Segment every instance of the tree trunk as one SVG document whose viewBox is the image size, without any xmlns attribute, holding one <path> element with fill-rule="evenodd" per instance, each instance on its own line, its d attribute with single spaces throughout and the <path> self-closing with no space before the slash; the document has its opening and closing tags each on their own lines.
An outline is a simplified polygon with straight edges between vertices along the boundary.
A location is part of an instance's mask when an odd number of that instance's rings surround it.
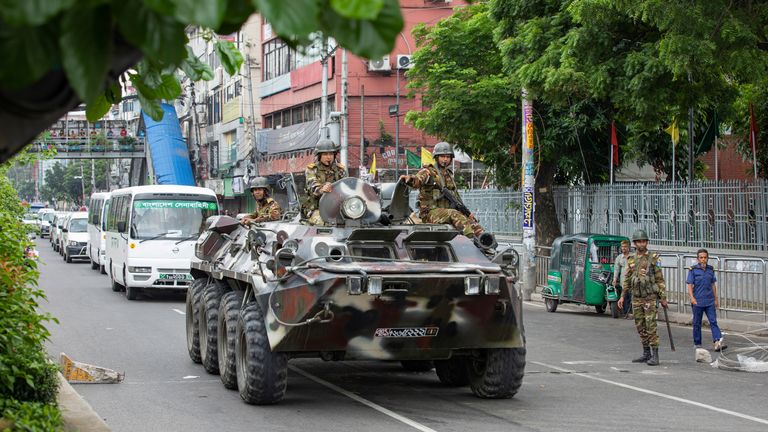
<svg viewBox="0 0 768 432">
<path fill-rule="evenodd" d="M 560 225 L 557 216 L 553 193 L 554 180 L 557 169 L 557 164 L 552 162 L 544 162 L 540 164 L 535 180 L 535 224 L 537 245 L 546 246 L 550 246 L 555 238 L 561 235 Z"/>
</svg>

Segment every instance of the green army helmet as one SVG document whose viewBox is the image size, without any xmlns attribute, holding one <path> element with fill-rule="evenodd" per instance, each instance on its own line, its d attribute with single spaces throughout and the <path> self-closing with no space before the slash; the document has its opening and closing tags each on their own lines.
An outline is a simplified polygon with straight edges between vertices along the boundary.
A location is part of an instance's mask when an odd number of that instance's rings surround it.
<svg viewBox="0 0 768 432">
<path fill-rule="evenodd" d="M 641 229 L 637 229 L 639 230 L 635 230 L 632 236 L 632 241 L 646 240 L 647 241 L 649 240 L 648 236 L 645 230 Z"/>
<path fill-rule="evenodd" d="M 260 188 L 265 189 L 268 195 L 270 191 L 270 186 L 267 178 L 263 177 L 254 177 L 256 178 L 252 179 L 249 185 L 249 189 L 252 191 L 254 189 Z"/>
<path fill-rule="evenodd" d="M 435 145 L 432 153 L 434 157 L 441 155 L 450 155 L 453 159 L 455 156 L 452 147 L 449 143 L 445 142 L 440 142 Z"/>
<path fill-rule="evenodd" d="M 328 139 L 320 139 L 315 146 L 314 151 L 314 155 L 318 157 L 323 153 L 335 153 L 339 151 L 338 146 L 332 140 Z"/>
</svg>

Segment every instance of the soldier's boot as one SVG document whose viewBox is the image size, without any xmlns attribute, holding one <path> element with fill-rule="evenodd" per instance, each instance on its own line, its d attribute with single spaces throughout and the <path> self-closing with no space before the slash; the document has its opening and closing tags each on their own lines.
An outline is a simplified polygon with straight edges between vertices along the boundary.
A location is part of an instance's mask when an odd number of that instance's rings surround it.
<svg viewBox="0 0 768 432">
<path fill-rule="evenodd" d="M 647 365 L 654 366 L 659 365 L 658 348 L 659 347 L 653 347 L 651 353 L 651 357 L 646 361 Z"/>
<path fill-rule="evenodd" d="M 644 345 L 643 348 L 643 355 L 640 357 L 632 360 L 633 363 L 644 363 L 648 361 L 651 357 L 651 350 L 649 346 Z"/>
</svg>

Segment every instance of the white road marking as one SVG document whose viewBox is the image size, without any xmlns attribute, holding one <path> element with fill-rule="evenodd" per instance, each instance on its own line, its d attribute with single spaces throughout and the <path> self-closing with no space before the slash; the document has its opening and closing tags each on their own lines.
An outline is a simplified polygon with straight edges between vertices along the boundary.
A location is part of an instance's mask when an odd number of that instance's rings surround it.
<svg viewBox="0 0 768 432">
<path fill-rule="evenodd" d="M 593 360 L 583 360 L 581 361 L 562 361 L 562 363 L 570 365 L 598 364 L 604 364 L 608 365 L 615 364 L 625 364 L 629 365 L 634 364 L 628 360 L 607 361 Z M 665 360 L 664 363 L 679 363 L 679 360 Z"/>
<path fill-rule="evenodd" d="M 306 377 L 307 378 L 320 384 L 345 396 L 397 420 L 423 432 L 436 432 L 435 430 L 394 412 L 388 409 L 348 391 L 292 365 L 288 365 L 290 369 Z"/>
<path fill-rule="evenodd" d="M 199 378 L 199 376 L 194 376 L 190 375 L 188 376 L 184 376 L 183 379 L 192 379 Z"/>
<path fill-rule="evenodd" d="M 185 312 L 175 308 L 173 308 L 171 309 L 181 315 L 186 315 L 186 313 Z"/>
<path fill-rule="evenodd" d="M 531 301 L 524 301 L 523 303 L 527 305 L 537 307 L 542 308 L 546 307 L 543 304 L 535 303 Z"/>
<path fill-rule="evenodd" d="M 574 375 L 594 380 L 643 393 L 706 409 L 724 414 L 729 415 L 762 424 L 768 425 L 768 420 L 733 411 L 698 402 L 638 387 L 606 379 L 583 373 L 573 371 L 544 363 L 533 361 L 529 361 L 531 363 Z"/>
</svg>

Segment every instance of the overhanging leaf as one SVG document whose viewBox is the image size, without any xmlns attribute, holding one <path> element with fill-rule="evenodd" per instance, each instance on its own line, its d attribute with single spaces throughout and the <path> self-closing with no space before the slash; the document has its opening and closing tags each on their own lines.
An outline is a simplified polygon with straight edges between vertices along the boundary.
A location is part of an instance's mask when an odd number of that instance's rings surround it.
<svg viewBox="0 0 768 432">
<path fill-rule="evenodd" d="M 153 120 L 158 121 L 162 120 L 164 113 L 161 105 L 159 101 L 153 98 L 146 97 L 137 87 L 137 93 L 138 97 L 142 110 L 150 116 Z"/>
<path fill-rule="evenodd" d="M 167 75 L 163 75 L 161 79 L 161 84 L 157 87 L 153 88 L 153 91 L 157 98 L 162 99 L 168 100 L 172 100 L 178 97 L 181 93 L 181 87 L 179 82 L 175 75 L 176 74 L 169 74 Z"/>
<path fill-rule="evenodd" d="M 176 7 L 174 13 L 175 17 L 181 22 L 200 25 L 205 27 L 214 28 L 218 28 L 223 20 L 227 7 L 227 0 L 172 0 Z"/>
<path fill-rule="evenodd" d="M 330 0 L 331 7 L 339 14 L 347 18 L 354 19 L 372 20 L 376 18 L 384 5 L 384 0 Z"/>
<path fill-rule="evenodd" d="M 122 35 L 129 42 L 142 50 L 149 58 L 169 64 L 178 65 L 186 56 L 185 46 L 187 39 L 183 25 L 172 18 L 161 14 L 148 7 L 140 0 L 129 0 L 116 3 L 114 14 Z"/>
<path fill-rule="evenodd" d="M 76 7 L 66 12 L 61 21 L 61 35 L 59 40 L 63 68 L 71 85 L 79 97 L 87 103 L 94 99 L 100 91 L 104 82 L 111 58 L 113 45 L 112 30 L 112 21 L 108 6 L 103 6 L 95 8 Z"/>
<path fill-rule="evenodd" d="M 0 0 L 0 16 L 8 23 L 15 26 L 36 26 L 41 25 L 60 12 L 70 7 L 74 4 L 75 0 Z"/>
<path fill-rule="evenodd" d="M 89 122 L 95 122 L 102 118 L 109 110 L 112 105 L 107 99 L 105 93 L 100 93 L 96 98 L 87 104 L 86 109 L 86 117 Z"/>
<path fill-rule="evenodd" d="M 108 103 L 116 104 L 122 101 L 122 89 L 118 83 L 114 83 L 107 88 L 104 94 Z"/>
<path fill-rule="evenodd" d="M 391 52 L 395 39 L 402 30 L 403 26 L 403 20 L 400 10 L 398 0 L 384 0 L 384 5 L 375 20 L 352 20 L 344 18 L 330 8 L 324 9 L 321 18 L 322 30 L 327 34 L 334 37 L 340 44 L 357 55 L 368 58 L 375 58 L 380 57 Z"/>
<path fill-rule="evenodd" d="M 11 89 L 17 89 L 25 87 L 43 77 L 51 68 L 54 63 L 58 61 L 59 53 L 56 41 L 57 34 L 55 26 L 51 25 L 19 29 L 8 27 L 0 21 L 0 54 L 3 64 L 0 68 L 0 87 Z"/>
<path fill-rule="evenodd" d="M 317 30 L 317 22 L 320 15 L 320 8 L 318 0 L 294 0 L 290 1 L 282 0 L 252 0 L 258 11 L 273 27 L 278 34 L 303 36 Z"/>
<path fill-rule="evenodd" d="M 191 47 L 187 46 L 186 48 L 187 52 L 187 58 L 181 63 L 180 67 L 189 78 L 193 81 L 203 80 L 208 81 L 213 80 L 213 73 L 210 67 L 207 63 L 201 61 L 194 53 Z"/>
<path fill-rule="evenodd" d="M 233 76 L 238 73 L 243 61 L 243 56 L 237 49 L 232 42 L 220 40 L 216 40 L 214 44 L 215 51 L 220 58 L 222 65 L 227 73 L 231 76 Z"/>
</svg>

